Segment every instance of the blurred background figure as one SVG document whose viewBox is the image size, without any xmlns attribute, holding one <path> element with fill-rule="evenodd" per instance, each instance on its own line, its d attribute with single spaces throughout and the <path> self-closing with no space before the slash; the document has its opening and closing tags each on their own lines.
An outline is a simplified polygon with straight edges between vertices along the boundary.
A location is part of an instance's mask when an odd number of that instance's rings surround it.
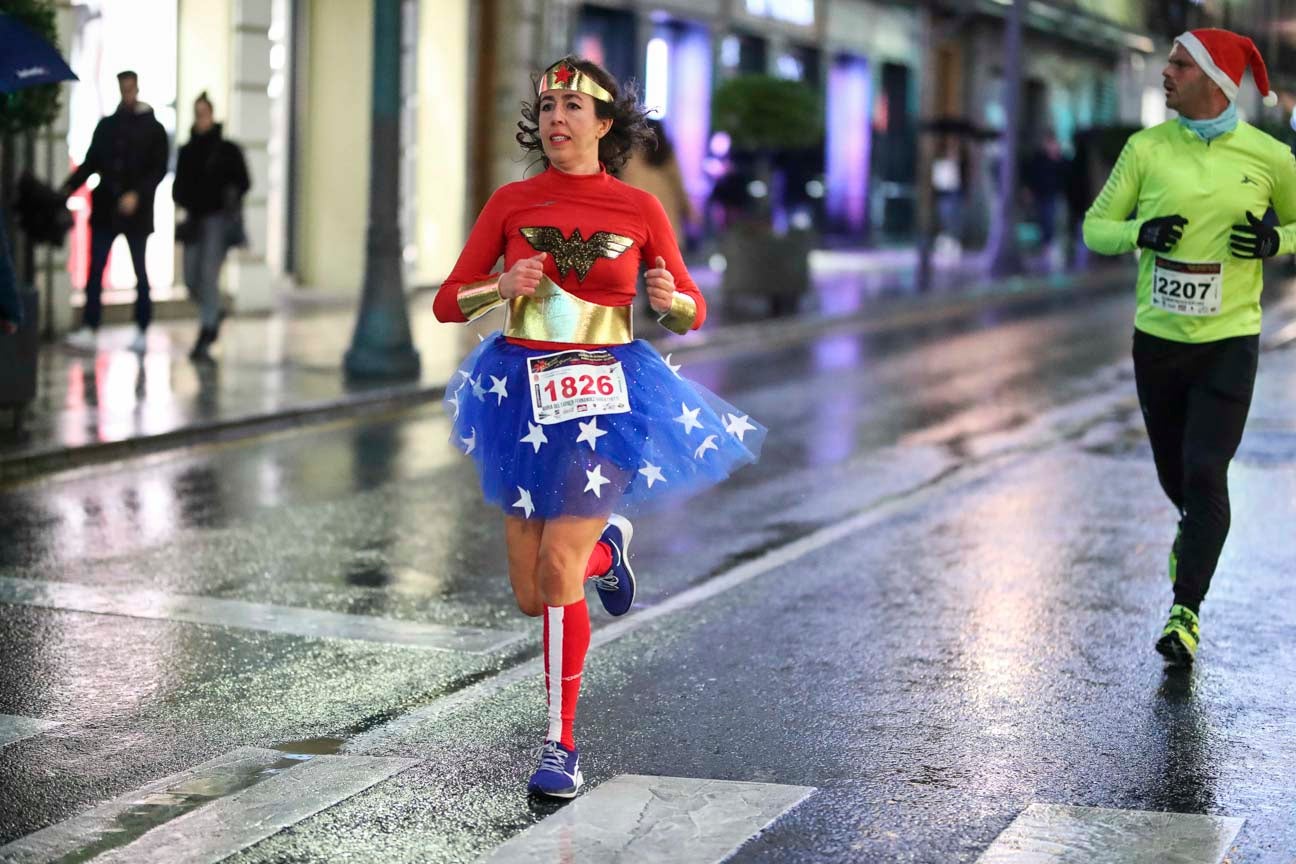
<svg viewBox="0 0 1296 864">
<path fill-rule="evenodd" d="M 19 295 L 8 241 L 4 227 L 4 216 L 0 211 L 0 334 L 11 335 L 15 333 L 22 321 L 23 315 L 22 303 Z"/>
<path fill-rule="evenodd" d="M 1028 159 L 1023 179 L 1028 193 L 1033 220 L 1039 228 L 1041 252 L 1049 253 L 1056 233 L 1057 213 L 1061 195 L 1066 188 L 1069 163 L 1062 152 L 1061 145 L 1055 133 L 1051 130 L 1044 133 L 1038 146 Z"/>
<path fill-rule="evenodd" d="M 100 119 L 83 163 L 64 182 L 62 190 L 66 198 L 83 185 L 93 174 L 100 176 L 91 198 L 91 255 L 81 327 L 68 338 L 69 345 L 82 350 L 94 350 L 102 314 L 102 279 L 113 244 L 118 234 L 125 234 L 137 279 L 137 292 L 134 314 L 137 330 L 130 349 L 138 353 L 146 350 L 146 331 L 152 319 L 152 305 L 145 256 L 148 237 L 152 232 L 155 189 L 167 173 L 169 157 L 168 137 L 151 106 L 139 100 L 138 75 L 132 71 L 123 71 L 117 75 L 121 100 L 115 112 Z"/>
<path fill-rule="evenodd" d="M 670 221 L 677 242 L 683 247 L 685 242 L 686 227 L 696 223 L 697 215 L 687 194 L 674 149 L 662 123 L 658 120 L 650 118 L 647 122 L 656 136 L 656 147 L 635 152 L 619 173 L 620 179 L 631 185 L 653 194 L 662 204 Z"/>
<path fill-rule="evenodd" d="M 1093 173 L 1091 165 L 1095 157 L 1092 131 L 1082 131 L 1074 136 L 1074 151 L 1066 178 L 1066 194 L 1068 218 L 1067 241 L 1067 264 L 1073 268 L 1084 269 L 1089 265 L 1089 252 L 1083 241 L 1082 230 L 1084 214 L 1098 193 L 1093 188 Z"/>
<path fill-rule="evenodd" d="M 941 143 L 940 155 L 932 161 L 932 184 L 935 196 L 939 224 L 936 241 L 937 252 L 947 251 L 954 253 L 960 252 L 963 233 L 963 210 L 966 184 L 970 174 L 967 157 L 967 149 L 960 137 L 948 136 Z"/>
<path fill-rule="evenodd" d="M 196 361 L 210 359 L 209 348 L 216 341 L 224 312 L 221 306 L 219 281 L 222 266 L 229 248 L 246 245 L 241 213 L 242 199 L 251 186 L 243 152 L 237 144 L 224 138 L 221 124 L 215 122 L 212 104 L 205 90 L 194 102 L 194 120 L 190 140 L 179 150 L 173 193 L 175 203 L 186 210 L 185 218 L 176 226 L 176 238 L 183 244 L 184 278 L 191 300 L 200 308 L 200 331 L 189 356 Z"/>
</svg>

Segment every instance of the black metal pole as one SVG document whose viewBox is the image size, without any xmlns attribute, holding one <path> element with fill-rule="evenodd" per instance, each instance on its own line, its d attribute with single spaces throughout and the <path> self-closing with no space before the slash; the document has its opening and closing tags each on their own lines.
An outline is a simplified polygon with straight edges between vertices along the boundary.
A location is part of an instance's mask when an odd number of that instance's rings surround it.
<svg viewBox="0 0 1296 864">
<path fill-rule="evenodd" d="M 1009 7 L 1005 25 L 1004 60 L 1004 101 L 1005 121 L 996 215 L 990 241 L 989 268 L 991 275 L 999 277 L 1021 273 L 1021 259 L 1016 246 L 1016 202 L 1018 180 L 1019 134 L 1021 118 L 1022 65 L 1024 61 L 1022 46 L 1023 17 L 1026 0 L 1014 0 Z"/>
<path fill-rule="evenodd" d="M 347 376 L 367 378 L 411 378 L 420 375 L 420 358 L 412 343 L 403 280 L 402 244 L 398 216 L 400 149 L 401 45 L 401 0 L 374 0 L 373 93 L 370 152 L 371 170 L 366 257 L 361 305 L 352 341 L 343 361 Z"/>
</svg>

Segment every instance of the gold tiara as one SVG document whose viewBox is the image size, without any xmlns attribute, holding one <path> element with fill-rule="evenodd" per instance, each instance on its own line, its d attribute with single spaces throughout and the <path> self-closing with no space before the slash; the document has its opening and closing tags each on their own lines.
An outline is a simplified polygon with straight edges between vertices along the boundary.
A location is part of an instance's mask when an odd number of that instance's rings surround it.
<svg viewBox="0 0 1296 864">
<path fill-rule="evenodd" d="M 570 90 L 584 93 L 595 99 L 608 103 L 615 102 L 611 94 L 588 75 L 577 68 L 563 61 L 559 61 L 549 68 L 541 78 L 538 87 L 537 96 L 548 90 Z"/>
</svg>

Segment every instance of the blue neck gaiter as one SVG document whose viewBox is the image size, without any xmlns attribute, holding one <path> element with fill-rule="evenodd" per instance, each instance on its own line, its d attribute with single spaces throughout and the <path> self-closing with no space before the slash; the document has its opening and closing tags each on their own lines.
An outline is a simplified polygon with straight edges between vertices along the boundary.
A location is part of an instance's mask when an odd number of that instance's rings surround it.
<svg viewBox="0 0 1296 864">
<path fill-rule="evenodd" d="M 1235 129 L 1238 122 L 1238 116 L 1235 104 L 1231 100 L 1228 106 L 1219 116 L 1212 119 L 1200 120 L 1193 120 L 1180 116 L 1178 121 L 1192 131 L 1205 141 L 1209 142 L 1218 137 Z"/>
</svg>

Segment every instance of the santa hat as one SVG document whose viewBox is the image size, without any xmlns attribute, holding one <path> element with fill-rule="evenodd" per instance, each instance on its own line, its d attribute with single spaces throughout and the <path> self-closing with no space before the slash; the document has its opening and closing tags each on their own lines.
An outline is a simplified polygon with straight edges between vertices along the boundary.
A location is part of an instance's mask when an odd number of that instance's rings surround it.
<svg viewBox="0 0 1296 864">
<path fill-rule="evenodd" d="M 1223 29 L 1205 28 L 1190 31 L 1178 36 L 1175 41 L 1184 47 L 1209 78 L 1219 86 L 1230 101 L 1236 100 L 1245 68 L 1249 65 L 1255 82 L 1262 94 L 1264 104 L 1271 107 L 1277 104 L 1279 98 L 1270 88 L 1266 66 L 1257 48 L 1251 39 Z"/>
</svg>

